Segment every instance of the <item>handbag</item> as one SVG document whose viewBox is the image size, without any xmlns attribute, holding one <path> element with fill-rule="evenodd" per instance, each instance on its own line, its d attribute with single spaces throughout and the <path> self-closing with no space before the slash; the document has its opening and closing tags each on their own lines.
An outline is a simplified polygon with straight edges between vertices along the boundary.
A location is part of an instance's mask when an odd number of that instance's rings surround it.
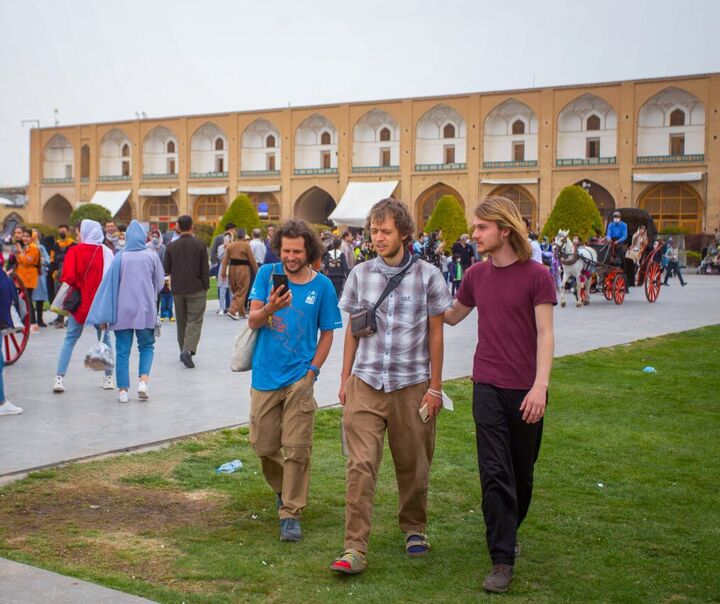
<svg viewBox="0 0 720 604">
<path fill-rule="evenodd" d="M 408 271 L 417 259 L 417 256 L 413 256 L 406 267 L 401 271 L 389 279 L 385 288 L 377 302 L 368 310 L 366 309 L 350 315 L 351 326 L 351 335 L 355 337 L 366 337 L 374 334 L 377 330 L 376 317 L 376 313 L 377 309 L 385 299 L 400 283 Z"/>
<path fill-rule="evenodd" d="M 58 314 L 66 315 L 75 312 L 81 303 L 81 291 L 63 282 L 59 291 L 50 308 Z M 83 278 L 84 283 L 89 269 L 93 262 L 99 246 L 96 246 L 90 261 L 87 266 Z M 64 296 L 60 296 L 64 293 Z"/>
<path fill-rule="evenodd" d="M 230 367 L 232 372 L 244 372 L 252 369 L 252 359 L 255 346 L 257 340 L 258 330 L 253 329 L 249 326 L 249 322 L 245 321 L 241 326 L 235 338 L 233 349 L 230 359 Z"/>
<path fill-rule="evenodd" d="M 234 341 L 233 349 L 230 359 L 230 367 L 232 372 L 244 372 L 252 369 L 252 358 L 259 330 L 252 329 L 249 325 L 249 321 L 245 321 L 240 327 Z M 272 274 L 274 274 L 275 267 L 273 266 L 270 278 L 270 285 L 272 285 Z"/>
</svg>

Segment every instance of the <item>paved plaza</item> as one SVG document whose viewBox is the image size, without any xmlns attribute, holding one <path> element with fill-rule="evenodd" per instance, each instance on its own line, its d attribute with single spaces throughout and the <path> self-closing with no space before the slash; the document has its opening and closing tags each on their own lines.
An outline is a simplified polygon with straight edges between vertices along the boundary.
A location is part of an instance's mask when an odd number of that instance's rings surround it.
<svg viewBox="0 0 720 604">
<path fill-rule="evenodd" d="M 215 313 L 217 302 L 209 302 L 195 369 L 189 370 L 179 362 L 174 323 L 163 323 L 162 335 L 157 342 L 151 377 L 150 402 L 140 403 L 132 397 L 129 404 L 118 404 L 116 391 L 105 391 L 100 388 L 101 375 L 84 368 L 82 362 L 95 337 L 92 329 L 86 330 L 78 344 L 65 380 L 66 392 L 58 395 L 51 392 L 57 358 L 65 332 L 50 327 L 32 336 L 25 354 L 16 364 L 4 370 L 7 397 L 25 409 L 22 415 L 2 418 L 0 422 L 0 481 L 11 479 L 11 475 L 63 462 L 151 445 L 206 431 L 243 424 L 248 421 L 250 373 L 232 373 L 229 369 L 229 354 L 239 324 Z M 621 307 L 594 294 L 590 306 L 578 309 L 573 306 L 555 308 L 556 357 L 720 322 L 720 277 L 688 275 L 689 287 L 681 288 L 675 280 L 670 288 L 663 288 L 658 302 L 650 305 L 640 289 L 634 288 Z M 458 326 L 445 328 L 444 380 L 470 375 L 475 341 L 476 318 L 473 314 Z M 337 405 L 343 333 L 338 331 L 316 387 L 316 398 L 321 406 Z M 137 369 L 137 353 L 135 349 L 131 356 L 131 376 Z M 131 379 L 131 395 L 136 382 Z"/>
<path fill-rule="evenodd" d="M 78 344 L 67 378 L 65 394 L 51 393 L 58 352 L 65 330 L 45 329 L 32 337 L 28 349 L 19 362 L 5 370 L 6 391 L 9 398 L 26 409 L 22 415 L 2 418 L 0 422 L 0 482 L 13 480 L 32 469 L 108 453 L 155 445 L 184 436 L 245 423 L 249 412 L 249 374 L 235 374 L 229 371 L 228 356 L 239 324 L 216 314 L 217 302 L 211 302 L 208 306 L 196 370 L 188 370 L 179 362 L 174 324 L 165 323 L 158 343 L 151 378 L 151 401 L 118 404 L 115 393 L 99 389 L 101 375 L 82 367 L 83 355 L 93 342 L 94 332 L 88 329 Z M 595 294 L 589 307 L 579 309 L 572 306 L 555 309 L 556 357 L 664 334 L 720 323 L 720 277 L 687 275 L 689 286 L 682 289 L 676 281 L 662 291 L 658 302 L 649 305 L 640 289 L 634 289 L 621 307 Z M 0 604 L 16 604 L 39 601 L 51 604 L 115 602 L 148 602 L 139 598 L 0 558 Z M 470 375 L 474 348 L 476 316 L 472 316 L 456 327 L 446 327 L 444 380 Z M 336 405 L 343 338 L 338 331 L 315 392 L 321 406 Z M 137 361 L 136 351 L 131 358 L 131 369 Z"/>
</svg>

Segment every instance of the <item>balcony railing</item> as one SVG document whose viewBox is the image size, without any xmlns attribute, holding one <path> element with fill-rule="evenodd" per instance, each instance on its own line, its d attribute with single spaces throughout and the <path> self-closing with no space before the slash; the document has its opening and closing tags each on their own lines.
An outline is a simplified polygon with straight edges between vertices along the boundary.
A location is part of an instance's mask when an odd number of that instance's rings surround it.
<svg viewBox="0 0 720 604">
<path fill-rule="evenodd" d="M 311 175 L 338 174 L 338 168 L 309 168 L 307 169 L 295 169 L 294 172 L 295 175 Z"/>
<path fill-rule="evenodd" d="M 174 173 L 148 173 L 142 175 L 142 180 L 178 180 L 178 174 Z"/>
<path fill-rule="evenodd" d="M 88 183 L 89 181 L 89 177 L 87 176 L 85 176 L 80 178 L 81 183 Z"/>
<path fill-rule="evenodd" d="M 208 179 L 223 178 L 227 178 L 229 172 L 190 172 L 190 179 Z"/>
<path fill-rule="evenodd" d="M 704 154 L 694 154 L 690 155 L 668 155 L 646 156 L 638 156 L 636 159 L 638 164 L 667 163 L 701 162 L 704 162 Z"/>
<path fill-rule="evenodd" d="M 496 169 L 500 168 L 504 169 L 509 168 L 524 168 L 537 167 L 538 163 L 537 160 L 526 160 L 521 161 L 503 161 L 483 162 L 483 169 Z"/>
<path fill-rule="evenodd" d="M 66 177 L 64 178 L 43 178 L 43 184 L 55 184 L 74 183 L 74 177 Z"/>
<path fill-rule="evenodd" d="M 461 170 L 466 170 L 466 163 L 461 163 L 421 164 L 415 164 L 415 171 L 438 171 Z"/>
<path fill-rule="evenodd" d="M 127 175 L 100 175 L 98 180 L 102 182 L 103 181 L 127 181 L 131 180 L 131 176 Z"/>
<path fill-rule="evenodd" d="M 386 166 L 352 166 L 352 173 L 361 173 L 384 172 L 398 172 L 400 169 L 399 165 L 390 165 Z"/>
<path fill-rule="evenodd" d="M 616 157 L 600 157 L 598 158 L 583 158 L 561 159 L 556 159 L 556 166 L 560 167 L 573 166 L 609 165 L 613 165 L 616 164 Z"/>
<path fill-rule="evenodd" d="M 265 177 L 280 176 L 281 173 L 280 170 L 242 170 L 240 174 L 243 177 Z"/>
</svg>

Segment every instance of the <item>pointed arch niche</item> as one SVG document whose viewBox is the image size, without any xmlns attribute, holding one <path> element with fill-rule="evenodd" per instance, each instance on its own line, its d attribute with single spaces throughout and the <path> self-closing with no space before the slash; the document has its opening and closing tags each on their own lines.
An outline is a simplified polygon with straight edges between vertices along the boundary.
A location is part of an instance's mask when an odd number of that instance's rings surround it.
<svg viewBox="0 0 720 604">
<path fill-rule="evenodd" d="M 570 102 L 559 114 L 557 124 L 557 153 L 556 166 L 593 165 L 612 165 L 616 163 L 617 149 L 617 115 L 612 106 L 600 97 L 590 94 L 585 94 Z"/>
<path fill-rule="evenodd" d="M 438 104 L 425 113 L 416 124 L 415 170 L 421 171 L 466 169 L 466 147 L 467 135 L 466 122 L 460 113 L 454 108 L 444 104 Z"/>
<path fill-rule="evenodd" d="M 423 230 L 439 199 L 446 195 L 450 195 L 456 198 L 465 211 L 465 200 L 456 189 L 444 183 L 440 182 L 431 186 L 421 193 L 416 200 L 415 205 L 416 231 L 420 232 Z"/>
<path fill-rule="evenodd" d="M 276 176 L 280 174 L 281 166 L 281 139 L 279 131 L 273 123 L 263 118 L 258 118 L 245 129 L 241 137 L 241 176 Z"/>
<path fill-rule="evenodd" d="M 312 187 L 299 196 L 294 205 L 294 216 L 298 217 L 308 222 L 316 224 L 326 224 L 329 216 L 335 208 L 336 203 L 332 196 L 323 189 L 319 187 Z"/>
<path fill-rule="evenodd" d="M 391 115 L 384 111 L 376 108 L 363 115 L 357 122 L 353 130 L 353 145 L 352 168 L 353 173 L 398 171 L 400 158 L 400 131 L 398 123 Z"/>
<path fill-rule="evenodd" d="M 54 183 L 73 182 L 75 173 L 74 162 L 74 150 L 72 145 L 64 135 L 57 133 L 50 139 L 45 147 L 43 154 L 43 183 Z"/>
<path fill-rule="evenodd" d="M 487 169 L 499 168 L 532 167 L 537 166 L 538 150 L 538 123 L 534 112 L 526 105 L 514 99 L 508 99 L 491 111 L 485 119 L 483 147 L 483 167 Z"/>
</svg>

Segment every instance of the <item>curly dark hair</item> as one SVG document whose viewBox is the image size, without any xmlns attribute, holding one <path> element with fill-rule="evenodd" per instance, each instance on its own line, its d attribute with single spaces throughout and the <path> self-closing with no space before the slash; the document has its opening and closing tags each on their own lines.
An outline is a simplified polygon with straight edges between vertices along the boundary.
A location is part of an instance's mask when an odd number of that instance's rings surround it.
<svg viewBox="0 0 720 604">
<path fill-rule="evenodd" d="M 322 257 L 325 252 L 325 249 L 315 231 L 303 220 L 289 219 L 282 224 L 276 227 L 272 239 L 270 243 L 273 250 L 279 256 L 283 238 L 297 238 L 302 237 L 304 241 L 307 260 L 311 265 Z"/>
<path fill-rule="evenodd" d="M 412 216 L 407 206 L 404 202 L 391 198 L 387 198 L 378 202 L 372 207 L 368 216 L 365 229 L 369 232 L 372 222 L 381 223 L 388 217 L 392 218 L 404 242 L 412 238 L 415 226 Z"/>
</svg>

